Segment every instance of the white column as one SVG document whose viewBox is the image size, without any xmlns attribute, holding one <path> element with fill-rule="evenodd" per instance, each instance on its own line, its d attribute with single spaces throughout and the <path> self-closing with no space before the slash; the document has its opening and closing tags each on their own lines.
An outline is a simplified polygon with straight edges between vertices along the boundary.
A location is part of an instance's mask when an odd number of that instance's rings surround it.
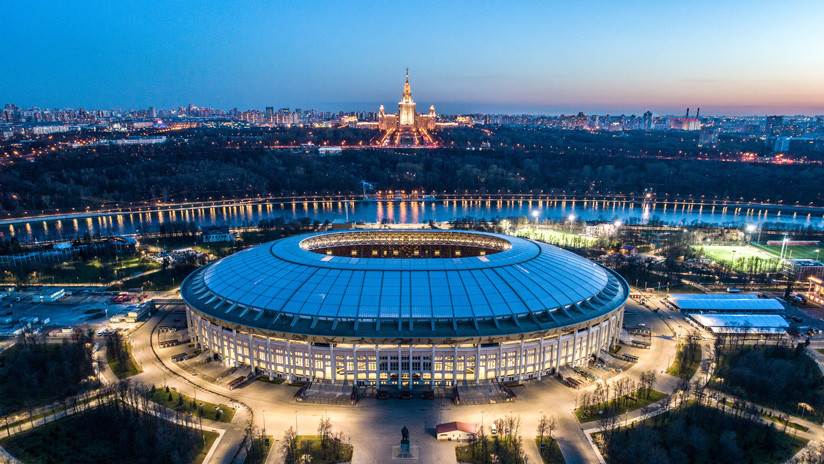
<svg viewBox="0 0 824 464">
<path fill-rule="evenodd" d="M 375 347 L 376 369 L 375 373 L 376 377 L 376 389 L 380 389 L 380 356 L 379 347 L 376 343 Z"/>
<path fill-rule="evenodd" d="M 357 352 L 357 345 L 353 343 L 353 362 L 354 380 L 353 385 L 357 385 L 359 373 L 358 359 Z M 345 372 L 347 372 L 346 369 Z"/>
<path fill-rule="evenodd" d="M 330 343 L 330 351 L 331 373 L 331 378 L 332 382 L 336 382 L 336 360 L 334 350 L 334 345 Z"/>
<path fill-rule="evenodd" d="M 399 343 L 397 352 L 398 356 L 398 360 L 397 375 L 398 376 L 397 383 L 398 381 L 397 386 L 399 390 L 401 390 L 402 384 L 401 378 L 402 376 L 402 357 L 401 346 Z"/>
<path fill-rule="evenodd" d="M 578 352 L 578 331 L 577 329 L 573 332 L 572 351 L 572 359 L 570 364 L 573 366 L 577 365 L 576 364 Z"/>
<path fill-rule="evenodd" d="M 286 354 L 285 359 L 287 378 L 287 382 L 292 382 L 294 370 L 294 366 L 292 356 L 291 344 L 291 340 L 287 339 L 286 346 Z"/>
<path fill-rule="evenodd" d="M 458 385 L 457 384 L 457 369 L 458 349 L 457 344 L 454 344 L 453 347 L 453 362 L 452 360 L 453 366 L 453 377 L 452 381 L 454 386 Z"/>
<path fill-rule="evenodd" d="M 430 388 L 434 388 L 435 366 L 435 345 L 433 344 L 431 348 L 430 370 Z"/>
<path fill-rule="evenodd" d="M 248 346 L 249 344 L 248 351 L 248 355 L 250 367 L 252 368 L 252 374 L 254 374 L 255 369 L 257 360 L 256 359 L 252 333 L 250 331 L 249 335 Z"/>
<path fill-rule="evenodd" d="M 413 360 L 412 362 L 413 354 L 413 346 L 410 342 L 409 349 L 409 389 L 412 390 L 413 386 Z"/>
<path fill-rule="evenodd" d="M 269 380 L 273 380 L 274 373 L 275 369 L 274 362 L 274 356 L 272 355 L 271 344 L 271 340 L 268 336 L 267 338 L 266 355 L 265 355 L 267 370 L 268 368 L 268 374 Z"/>
<path fill-rule="evenodd" d="M 315 362 L 313 354 L 312 346 L 312 342 L 307 342 L 309 361 L 309 380 L 311 381 L 314 379 L 315 375 Z"/>
<path fill-rule="evenodd" d="M 525 340 L 521 339 L 519 348 L 517 364 L 518 368 L 517 373 L 518 371 L 518 380 L 521 381 L 523 380 L 524 364 L 523 360 L 524 356 L 523 350 L 524 346 L 524 341 Z"/>
<path fill-rule="evenodd" d="M 497 368 L 497 377 L 499 382 L 503 381 L 503 350 L 502 346 L 503 346 L 501 342 L 499 342 L 499 350 Z"/>
<path fill-rule="evenodd" d="M 238 352 L 237 335 L 237 331 L 236 329 L 232 329 L 233 339 L 233 350 L 232 350 L 234 354 L 232 361 L 233 361 L 232 365 L 236 367 L 238 366 Z"/>
<path fill-rule="evenodd" d="M 480 348 L 481 344 L 477 342 L 476 346 L 476 350 L 475 371 L 476 385 L 478 385 L 480 380 L 481 366 L 481 353 Z"/>
<path fill-rule="evenodd" d="M 537 358 L 538 366 L 537 373 L 537 377 L 540 381 L 542 377 L 542 372 L 544 368 L 545 364 L 544 337 L 541 337 L 539 343 L 539 352 Z"/>
<path fill-rule="evenodd" d="M 556 340 L 556 346 L 555 365 L 555 369 L 556 375 L 559 371 L 560 366 L 561 348 L 561 334 L 558 334 Z"/>
</svg>

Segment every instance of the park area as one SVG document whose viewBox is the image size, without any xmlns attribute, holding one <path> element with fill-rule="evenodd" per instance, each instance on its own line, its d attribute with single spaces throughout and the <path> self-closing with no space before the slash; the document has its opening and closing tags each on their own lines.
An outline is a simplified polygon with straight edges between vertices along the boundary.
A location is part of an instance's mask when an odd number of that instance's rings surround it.
<svg viewBox="0 0 824 464">
<path fill-rule="evenodd" d="M 155 402 L 175 411 L 193 414 L 209 420 L 224 422 L 231 422 L 235 412 L 234 408 L 228 406 L 215 404 L 197 400 L 167 387 L 163 389 L 157 389 L 150 391 L 151 399 Z"/>
<path fill-rule="evenodd" d="M 159 268 L 160 264 L 138 256 L 129 256 L 125 257 L 118 256 L 111 258 L 95 258 L 86 260 L 68 261 L 47 266 L 35 271 L 28 272 L 24 274 L 8 272 L 3 273 L 3 283 L 19 283 L 24 282 L 29 284 L 46 283 L 92 283 L 96 284 L 109 282 L 136 274 Z"/>
<path fill-rule="evenodd" d="M 86 410 L 0 440 L 0 444 L 10 453 L 27 464 L 47 464 L 68 462 L 78 464 L 114 463 L 129 464 L 150 463 L 165 464 L 198 464 L 202 462 L 217 437 L 215 432 L 204 432 L 173 423 L 142 412 L 123 403 L 112 402 Z"/>
<path fill-rule="evenodd" d="M 798 348 L 776 345 L 749 346 L 721 349 L 718 366 L 709 386 L 728 394 L 793 415 L 812 415 L 816 421 L 824 420 L 824 378 L 815 361 L 803 351 L 803 344 Z"/>
<path fill-rule="evenodd" d="M 94 376 L 91 339 L 84 337 L 59 343 L 45 343 L 32 336 L 18 338 L 18 343 L 0 354 L 0 407 L 4 414 L 27 410 L 77 395 L 95 388 L 98 384 Z"/>
<path fill-rule="evenodd" d="M 720 462 L 764 464 L 784 463 L 806 445 L 807 440 L 780 431 L 774 424 L 754 421 L 736 411 L 726 411 L 695 403 L 691 403 L 626 427 L 606 428 L 595 436 L 608 464 L 635 464 L 641 462 L 668 462 L 708 464 Z"/>
</svg>

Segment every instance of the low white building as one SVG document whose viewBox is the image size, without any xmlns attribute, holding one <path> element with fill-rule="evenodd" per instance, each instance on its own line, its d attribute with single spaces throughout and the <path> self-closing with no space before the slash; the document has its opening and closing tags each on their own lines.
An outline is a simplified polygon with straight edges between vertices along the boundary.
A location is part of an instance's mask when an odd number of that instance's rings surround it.
<svg viewBox="0 0 824 464">
<path fill-rule="evenodd" d="M 32 296 L 32 302 L 37 303 L 48 303 L 55 302 L 66 295 L 65 289 L 61 288 L 47 288 L 49 289 L 42 290 L 33 295 Z"/>
<path fill-rule="evenodd" d="M 448 422 L 450 423 L 438 424 L 436 427 L 436 435 L 438 440 L 449 441 L 460 441 L 469 440 L 476 436 L 477 432 L 476 428 L 473 424 L 461 422 Z"/>
</svg>

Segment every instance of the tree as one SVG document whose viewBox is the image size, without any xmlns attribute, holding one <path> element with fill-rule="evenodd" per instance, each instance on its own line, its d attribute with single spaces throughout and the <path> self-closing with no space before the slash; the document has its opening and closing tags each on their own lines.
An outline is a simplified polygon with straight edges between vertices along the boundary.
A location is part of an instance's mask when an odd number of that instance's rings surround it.
<svg viewBox="0 0 824 464">
<path fill-rule="evenodd" d="M 541 442 L 543 442 L 544 435 L 547 433 L 549 426 L 547 417 L 542 413 L 541 414 L 537 428 L 537 431 Z"/>
<path fill-rule="evenodd" d="M 297 435 L 294 428 L 290 427 L 284 432 L 283 440 L 281 446 L 281 448 L 284 460 L 284 464 L 296 464 L 298 459 L 298 442 Z"/>
</svg>

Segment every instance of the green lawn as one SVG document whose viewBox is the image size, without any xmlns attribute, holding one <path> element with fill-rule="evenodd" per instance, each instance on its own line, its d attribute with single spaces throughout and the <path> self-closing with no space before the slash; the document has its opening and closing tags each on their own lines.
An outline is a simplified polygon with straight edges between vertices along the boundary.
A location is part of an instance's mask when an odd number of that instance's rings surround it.
<svg viewBox="0 0 824 464">
<path fill-rule="evenodd" d="M 526 228 L 518 230 L 514 233 L 515 236 L 524 237 L 534 240 L 539 240 L 551 244 L 566 246 L 571 246 L 580 248 L 593 245 L 598 239 L 594 237 L 586 236 L 560 231 L 545 229 Z"/>
<path fill-rule="evenodd" d="M 764 269 L 771 271 L 777 270 L 779 265 L 777 256 L 754 246 L 701 246 L 693 247 L 699 252 L 703 252 L 704 257 L 727 266 L 733 269 L 741 271 L 746 271 L 748 267 L 748 262 L 752 263 L 756 257 L 763 263 Z"/>
<path fill-rule="evenodd" d="M 193 408 L 193 398 L 186 395 L 182 395 L 174 390 L 167 391 L 162 388 L 155 390 L 152 400 L 166 407 L 177 411 L 190 412 L 197 416 L 198 414 L 198 408 L 202 407 L 204 419 L 220 421 L 221 422 L 231 422 L 235 413 L 235 409 L 224 405 L 218 405 L 211 403 L 198 400 Z M 223 411 L 218 415 L 217 410 Z"/>
<path fill-rule="evenodd" d="M 541 437 L 536 437 L 535 441 L 544 464 L 565 464 L 566 462 L 562 454 L 557 441 L 553 438 L 546 436 L 542 439 L 545 445 L 543 452 L 541 448 Z"/>
<path fill-rule="evenodd" d="M 608 403 L 601 403 L 596 405 L 592 405 L 588 407 L 580 407 L 574 410 L 574 414 L 580 423 L 585 423 L 598 420 L 601 416 L 598 412 L 604 410 L 608 407 L 616 414 L 622 414 L 642 408 L 658 401 L 666 397 L 666 394 L 652 389 L 648 399 L 642 393 L 638 399 L 638 391 L 624 397 L 630 400 L 616 409 L 611 407 Z"/>
<path fill-rule="evenodd" d="M 274 445 L 274 439 L 272 435 L 265 435 L 253 439 L 248 453 L 244 461 L 244 464 L 264 464 Z M 266 446 L 266 439 L 269 438 L 269 447 Z"/>
<path fill-rule="evenodd" d="M 524 462 L 521 458 L 520 448 L 516 449 L 516 445 L 509 440 L 496 437 L 494 438 L 486 438 L 486 456 L 484 456 L 483 443 L 480 441 L 455 448 L 456 458 L 459 463 L 484 464 L 491 462 L 489 454 L 496 454 L 501 462 L 516 464 L 521 464 Z"/>
<path fill-rule="evenodd" d="M 820 253 L 817 253 L 816 250 L 821 250 L 822 246 L 801 246 L 791 245 L 785 247 L 785 254 L 787 258 L 798 259 L 811 259 L 816 260 L 821 258 Z M 776 257 L 780 256 L 782 245 L 755 245 L 769 253 L 770 253 Z"/>
<path fill-rule="evenodd" d="M 325 459 L 323 451 L 321 447 L 321 439 L 319 435 L 298 435 L 298 448 L 299 452 L 307 452 L 311 457 L 310 464 L 336 464 L 340 462 L 346 462 L 351 461 L 354 447 L 345 443 L 341 443 L 341 455 L 339 459 Z"/>
<path fill-rule="evenodd" d="M 702 353 L 701 352 L 701 347 L 699 344 L 696 349 L 696 360 L 692 362 L 682 372 L 681 361 L 681 357 L 680 355 L 681 351 L 685 345 L 679 344 L 677 348 L 677 352 L 673 364 L 665 372 L 669 374 L 678 377 L 680 372 L 680 377 L 686 379 L 691 379 L 699 367 L 700 365 Z"/>
<path fill-rule="evenodd" d="M 127 343 L 125 345 L 125 351 L 129 353 L 128 362 L 124 363 L 120 363 L 107 349 L 107 361 L 112 371 L 118 379 L 122 379 L 136 375 L 142 372 L 142 370 L 134 359 L 131 352 L 131 344 Z"/>
</svg>

